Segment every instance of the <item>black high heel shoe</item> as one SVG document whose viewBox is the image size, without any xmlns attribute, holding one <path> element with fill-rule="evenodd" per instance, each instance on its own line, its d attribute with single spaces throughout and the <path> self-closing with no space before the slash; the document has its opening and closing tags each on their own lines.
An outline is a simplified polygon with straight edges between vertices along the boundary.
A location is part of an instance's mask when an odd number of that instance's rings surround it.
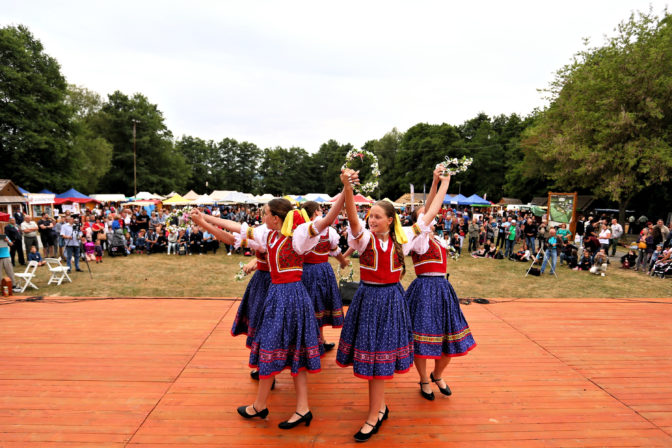
<svg viewBox="0 0 672 448">
<path fill-rule="evenodd" d="M 269 412 L 267 408 L 260 411 L 258 411 L 252 404 L 252 406 L 256 413 L 254 414 L 248 414 L 246 410 L 248 406 L 242 406 L 238 408 L 237 407 L 237 412 L 243 417 L 247 419 L 249 419 L 257 417 L 263 419 L 264 419 L 268 416 Z"/>
<path fill-rule="evenodd" d="M 313 417 L 312 413 L 313 412 L 309 411 L 303 415 L 296 412 L 294 413 L 301 418 L 293 422 L 285 421 L 282 422 L 278 425 L 280 429 L 291 429 L 300 424 L 305 422 L 305 426 L 309 426 Z"/>
<path fill-rule="evenodd" d="M 448 396 L 452 395 L 452 392 L 447 384 L 445 388 L 441 388 L 437 383 L 437 386 L 442 394 Z M 433 376 L 433 372 L 431 372 L 430 375 L 431 381 L 435 383 L 442 380 L 442 378 L 435 379 Z"/>
<path fill-rule="evenodd" d="M 433 392 L 427 393 L 422 389 L 422 385 L 428 385 L 432 383 L 426 383 L 420 382 L 418 383 L 420 386 L 420 390 L 422 397 L 430 401 L 433 401 L 435 398 Z"/>
<path fill-rule="evenodd" d="M 323 344 L 325 352 L 328 352 L 334 349 L 335 347 L 335 343 L 325 343 Z"/>
<path fill-rule="evenodd" d="M 368 433 L 362 433 L 361 428 L 360 429 L 354 436 L 355 441 L 360 442 L 365 442 L 369 440 L 372 436 L 378 432 L 378 424 L 374 425 L 370 424 L 368 421 L 364 424 L 371 427 L 372 431 Z"/>
<path fill-rule="evenodd" d="M 378 429 L 382 426 L 383 421 L 388 419 L 389 413 L 389 409 L 386 404 L 386 406 L 385 411 L 379 411 L 379 415 L 380 414 L 384 415 L 378 420 L 377 425 L 376 425 Z"/>
</svg>

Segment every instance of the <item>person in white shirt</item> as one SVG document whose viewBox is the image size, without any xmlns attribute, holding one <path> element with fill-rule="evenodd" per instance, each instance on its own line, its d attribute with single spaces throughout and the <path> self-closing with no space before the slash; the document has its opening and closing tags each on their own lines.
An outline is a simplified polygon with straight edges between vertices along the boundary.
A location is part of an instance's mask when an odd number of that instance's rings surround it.
<svg viewBox="0 0 672 448">
<path fill-rule="evenodd" d="M 607 226 L 606 222 L 602 222 L 599 234 L 598 239 L 602 248 L 607 252 L 610 244 L 611 232 Z"/>
<path fill-rule="evenodd" d="M 619 239 L 623 236 L 623 227 L 619 224 L 617 219 L 612 219 L 611 230 L 611 236 L 610 243 L 609 247 L 611 248 L 611 256 L 613 257 L 615 256 L 616 248 L 618 244 Z"/>
<path fill-rule="evenodd" d="M 30 252 L 30 247 L 35 246 L 39 250 L 37 237 L 38 227 L 37 223 L 33 221 L 31 215 L 25 215 L 24 220 L 20 226 L 22 231 L 25 248 L 26 253 Z"/>
</svg>

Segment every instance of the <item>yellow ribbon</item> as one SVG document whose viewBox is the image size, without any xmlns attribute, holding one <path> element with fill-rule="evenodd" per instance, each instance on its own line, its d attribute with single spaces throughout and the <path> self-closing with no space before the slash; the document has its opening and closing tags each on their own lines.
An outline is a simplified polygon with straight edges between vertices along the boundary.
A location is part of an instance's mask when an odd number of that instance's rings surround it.
<svg viewBox="0 0 672 448">
<path fill-rule="evenodd" d="M 402 227 L 400 219 L 397 213 L 395 213 L 394 222 L 394 230 L 397 242 L 400 244 L 405 244 L 409 241 L 408 240 L 404 231 Z"/>
<path fill-rule="evenodd" d="M 293 231 L 296 226 L 294 224 L 295 214 L 300 215 L 304 220 L 304 222 L 310 222 L 307 212 L 303 209 L 299 210 L 293 210 L 288 213 L 283 221 L 283 225 L 281 229 L 281 233 L 286 236 L 290 237 L 293 235 Z"/>
</svg>

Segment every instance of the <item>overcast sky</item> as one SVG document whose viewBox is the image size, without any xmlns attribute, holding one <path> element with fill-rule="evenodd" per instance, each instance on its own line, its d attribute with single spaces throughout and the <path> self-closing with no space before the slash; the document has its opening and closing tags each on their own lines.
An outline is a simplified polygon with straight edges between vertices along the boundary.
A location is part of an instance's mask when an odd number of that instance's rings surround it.
<svg viewBox="0 0 672 448">
<path fill-rule="evenodd" d="M 368 140 L 379 138 L 394 127 L 402 131 L 419 122 L 460 124 L 482 111 L 490 115 L 517 113 L 524 115 L 545 104 L 537 89 L 546 87 L 556 71 L 581 49 L 584 36 L 597 44 L 634 10 L 661 12 L 667 2 L 642 0 L 488 1 L 300 1 L 103 1 L 1 0 L 0 26 L 25 24 L 59 62 L 68 81 L 106 95 L 118 89 L 127 94 L 142 93 L 164 113 L 167 125 L 176 137 L 187 135 L 216 140 L 229 137 L 263 146 L 300 146 L 313 153 L 329 139 L 360 146 Z"/>
</svg>

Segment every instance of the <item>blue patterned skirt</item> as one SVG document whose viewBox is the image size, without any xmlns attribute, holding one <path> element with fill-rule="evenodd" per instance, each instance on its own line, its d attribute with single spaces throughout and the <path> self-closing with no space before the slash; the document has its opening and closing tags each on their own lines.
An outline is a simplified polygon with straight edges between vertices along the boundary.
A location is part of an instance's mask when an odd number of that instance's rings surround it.
<svg viewBox="0 0 672 448">
<path fill-rule="evenodd" d="M 304 263 L 303 267 L 302 282 L 306 288 L 312 300 L 319 327 L 330 325 L 335 328 L 343 327 L 343 313 L 341 297 L 333 270 L 329 262 L 316 264 Z"/>
<path fill-rule="evenodd" d="M 354 376 L 365 379 L 391 379 L 395 373 L 406 373 L 413 364 L 413 339 L 409 313 L 401 284 L 375 286 L 361 283 L 348 309 L 340 339 L 337 356 L 337 364 L 343 367 L 353 365 Z"/>
<path fill-rule="evenodd" d="M 247 335 L 246 345 L 249 349 L 251 345 L 255 334 L 255 327 L 258 316 L 263 307 L 271 282 L 270 272 L 257 270 L 253 275 L 248 284 L 238 309 L 231 331 L 232 336 L 243 334 Z"/>
<path fill-rule="evenodd" d="M 324 353 L 324 348 L 319 339 L 319 328 L 314 314 L 312 301 L 301 281 L 281 284 L 271 284 L 263 308 L 259 313 L 258 323 L 251 347 L 250 359 L 249 363 L 250 367 L 258 367 L 261 378 L 269 378 L 287 368 L 291 369 L 292 376 L 296 376 L 301 369 L 314 373 L 321 371 L 321 363 L 320 358 Z"/>
<path fill-rule="evenodd" d="M 442 356 L 458 356 L 465 355 L 476 346 L 469 327 L 460 308 L 458 298 L 449 281 L 444 276 L 420 276 L 413 281 L 406 292 L 406 297 L 412 322 L 415 356 L 422 358 L 438 359 Z"/>
</svg>

